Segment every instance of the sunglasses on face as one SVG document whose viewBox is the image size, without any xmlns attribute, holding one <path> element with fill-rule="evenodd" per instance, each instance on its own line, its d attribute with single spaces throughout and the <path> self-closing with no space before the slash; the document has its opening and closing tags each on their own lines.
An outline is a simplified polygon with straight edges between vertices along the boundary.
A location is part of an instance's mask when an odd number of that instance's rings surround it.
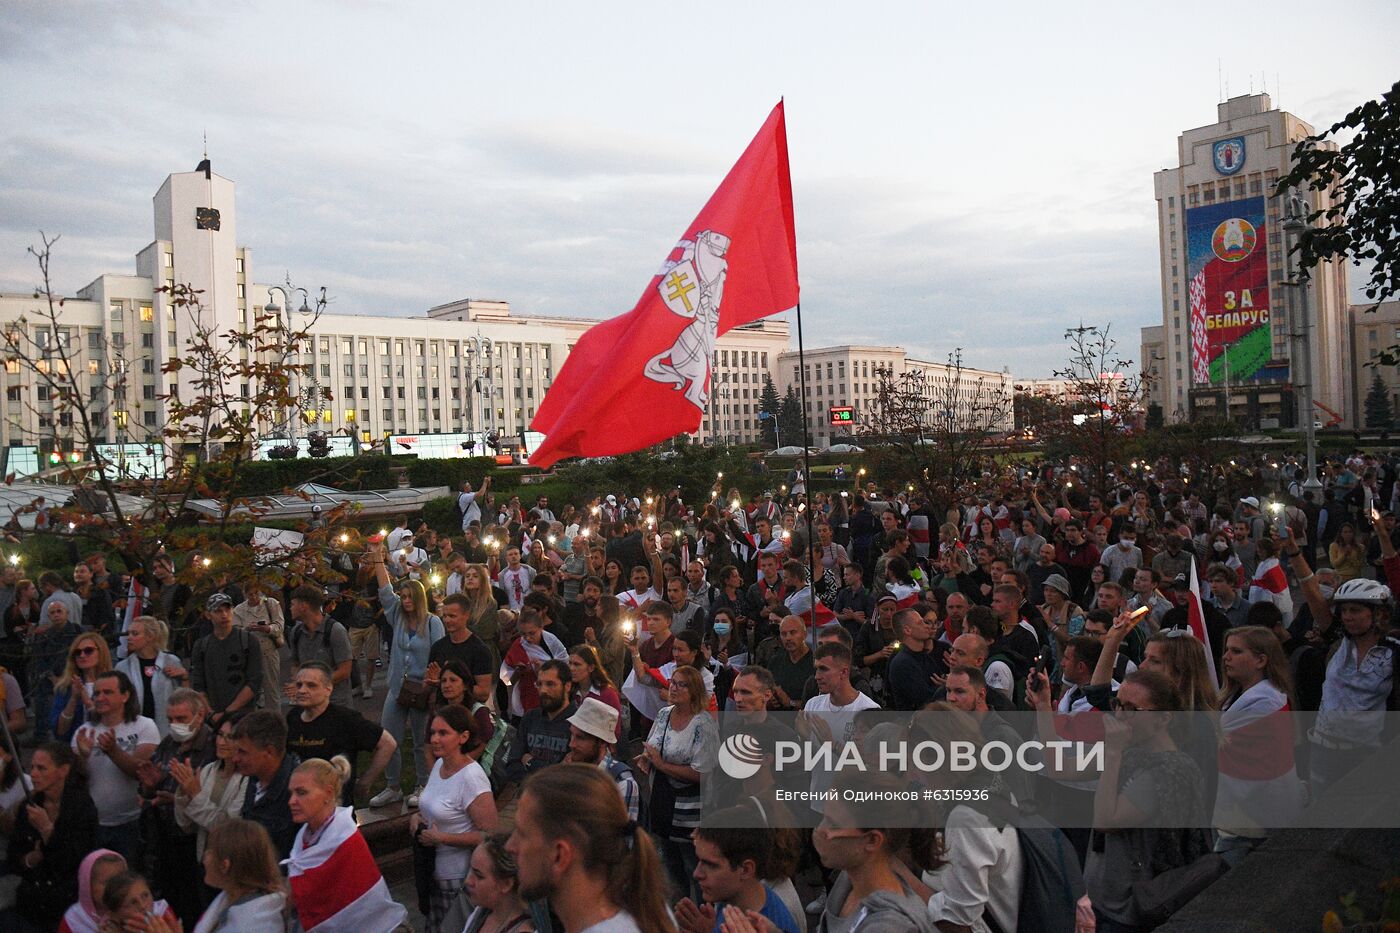
<svg viewBox="0 0 1400 933">
<path fill-rule="evenodd" d="M 72 654 L 73 657 L 94 655 L 99 650 L 94 646 L 89 645 L 75 649 Z"/>
</svg>

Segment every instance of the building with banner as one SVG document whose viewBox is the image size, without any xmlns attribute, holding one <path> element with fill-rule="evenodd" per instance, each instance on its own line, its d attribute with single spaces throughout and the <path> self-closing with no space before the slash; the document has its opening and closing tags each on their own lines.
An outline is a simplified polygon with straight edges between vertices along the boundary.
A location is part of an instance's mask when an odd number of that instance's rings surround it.
<svg viewBox="0 0 1400 933">
<path fill-rule="evenodd" d="M 1295 144 L 1314 132 L 1311 126 L 1291 114 L 1275 109 L 1267 94 L 1249 94 L 1219 103 L 1216 123 L 1186 131 L 1179 136 L 1177 167 L 1156 172 L 1162 300 L 1162 332 L 1142 341 L 1153 346 L 1158 387 L 1154 394 L 1169 420 L 1224 415 L 1247 428 L 1294 427 L 1306 416 L 1297 409 L 1298 374 L 1307 370 L 1296 365 L 1302 299 L 1289 266 L 1282 199 L 1272 196 L 1279 178 L 1286 174 Z M 1351 379 L 1347 374 L 1349 331 L 1346 265 L 1334 262 L 1315 270 L 1307 286 L 1307 318 L 1311 325 L 1311 368 L 1316 419 L 1325 408 L 1344 413 L 1345 424 L 1353 424 Z M 1314 206 L 1323 194 L 1307 192 Z"/>
</svg>

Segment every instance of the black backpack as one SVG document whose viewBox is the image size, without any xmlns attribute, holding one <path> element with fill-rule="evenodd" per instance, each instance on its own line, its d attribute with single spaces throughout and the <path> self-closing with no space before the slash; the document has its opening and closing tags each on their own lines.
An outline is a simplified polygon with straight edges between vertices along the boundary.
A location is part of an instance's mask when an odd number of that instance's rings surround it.
<svg viewBox="0 0 1400 933">
<path fill-rule="evenodd" d="M 986 816 L 995 828 L 1013 823 L 1022 854 L 1023 876 L 1019 900 L 1018 918 L 1033 918 L 1037 933 L 1074 933 L 1077 903 L 1085 893 L 1082 869 L 1075 850 L 1063 832 L 1040 816 L 1020 813 L 1008 799 L 992 794 L 987 799 L 966 804 Z M 992 933 L 1012 933 L 1002 930 L 990 913 L 984 912 L 983 919 Z"/>
</svg>

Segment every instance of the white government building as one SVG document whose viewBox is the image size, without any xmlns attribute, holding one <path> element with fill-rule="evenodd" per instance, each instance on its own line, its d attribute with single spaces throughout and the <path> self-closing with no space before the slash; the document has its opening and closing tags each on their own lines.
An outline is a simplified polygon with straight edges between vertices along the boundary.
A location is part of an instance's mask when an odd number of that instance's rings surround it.
<svg viewBox="0 0 1400 933">
<path fill-rule="evenodd" d="M 390 435 L 396 452 L 417 452 L 426 456 L 464 456 L 489 432 L 519 440 L 576 340 L 596 320 L 514 314 L 507 301 L 466 299 L 439 305 L 416 317 L 327 313 L 315 320 L 313 345 L 287 362 L 306 369 L 297 381 L 303 412 L 295 427 L 303 450 L 309 430 L 326 431 L 336 453 Z M 169 175 L 154 197 L 154 240 L 136 254 L 135 274 L 103 274 L 64 302 L 56 334 L 38 326 L 45 302 L 29 294 L 0 293 L 0 327 L 13 330 L 25 317 L 34 349 L 64 346 L 81 390 L 105 419 L 105 441 L 139 461 L 166 426 L 165 396 L 193 392 L 190 373 L 168 378 L 161 369 L 194 335 L 189 312 L 173 313 L 161 288 L 183 283 L 202 291 L 203 327 L 217 334 L 245 328 L 274 304 L 295 330 L 302 328 L 281 287 L 255 281 L 252 250 L 238 243 L 234 182 L 212 172 L 205 161 L 196 171 Z M 696 437 L 703 442 L 761 443 L 760 400 L 765 373 L 783 393 L 798 355 L 789 351 L 789 325 L 777 315 L 727 332 L 717 341 L 711 406 Z M 67 415 L 54 412 L 53 400 L 18 361 L 8 360 L 0 409 L 0 446 L 5 456 L 4 471 L 26 475 L 49 465 L 51 456 L 85 456 Z M 818 373 L 809 386 L 808 408 L 815 438 L 835 439 L 824 414 L 828 405 L 865 405 L 872 397 L 868 382 L 853 379 L 877 360 L 902 370 L 906 362 L 901 348 L 836 347 L 808 350 Z M 851 385 L 829 365 L 833 353 L 851 363 Z M 265 448 L 286 437 L 284 425 L 267 424 Z M 1009 375 L 968 370 L 968 377 Z M 290 303 L 302 307 L 302 296 L 293 290 Z M 109 383 L 115 397 L 102 397 Z"/>
</svg>

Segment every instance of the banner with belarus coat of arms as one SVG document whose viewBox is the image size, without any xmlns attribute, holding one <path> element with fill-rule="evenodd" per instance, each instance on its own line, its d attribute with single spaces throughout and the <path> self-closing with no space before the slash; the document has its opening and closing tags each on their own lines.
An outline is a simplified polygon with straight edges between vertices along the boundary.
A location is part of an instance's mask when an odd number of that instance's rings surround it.
<svg viewBox="0 0 1400 933">
<path fill-rule="evenodd" d="M 1256 197 L 1188 209 L 1186 213 L 1191 349 L 1191 384 L 1201 386 L 1287 380 L 1287 363 L 1273 359 L 1267 234 L 1265 227 L 1265 198 Z"/>
</svg>

